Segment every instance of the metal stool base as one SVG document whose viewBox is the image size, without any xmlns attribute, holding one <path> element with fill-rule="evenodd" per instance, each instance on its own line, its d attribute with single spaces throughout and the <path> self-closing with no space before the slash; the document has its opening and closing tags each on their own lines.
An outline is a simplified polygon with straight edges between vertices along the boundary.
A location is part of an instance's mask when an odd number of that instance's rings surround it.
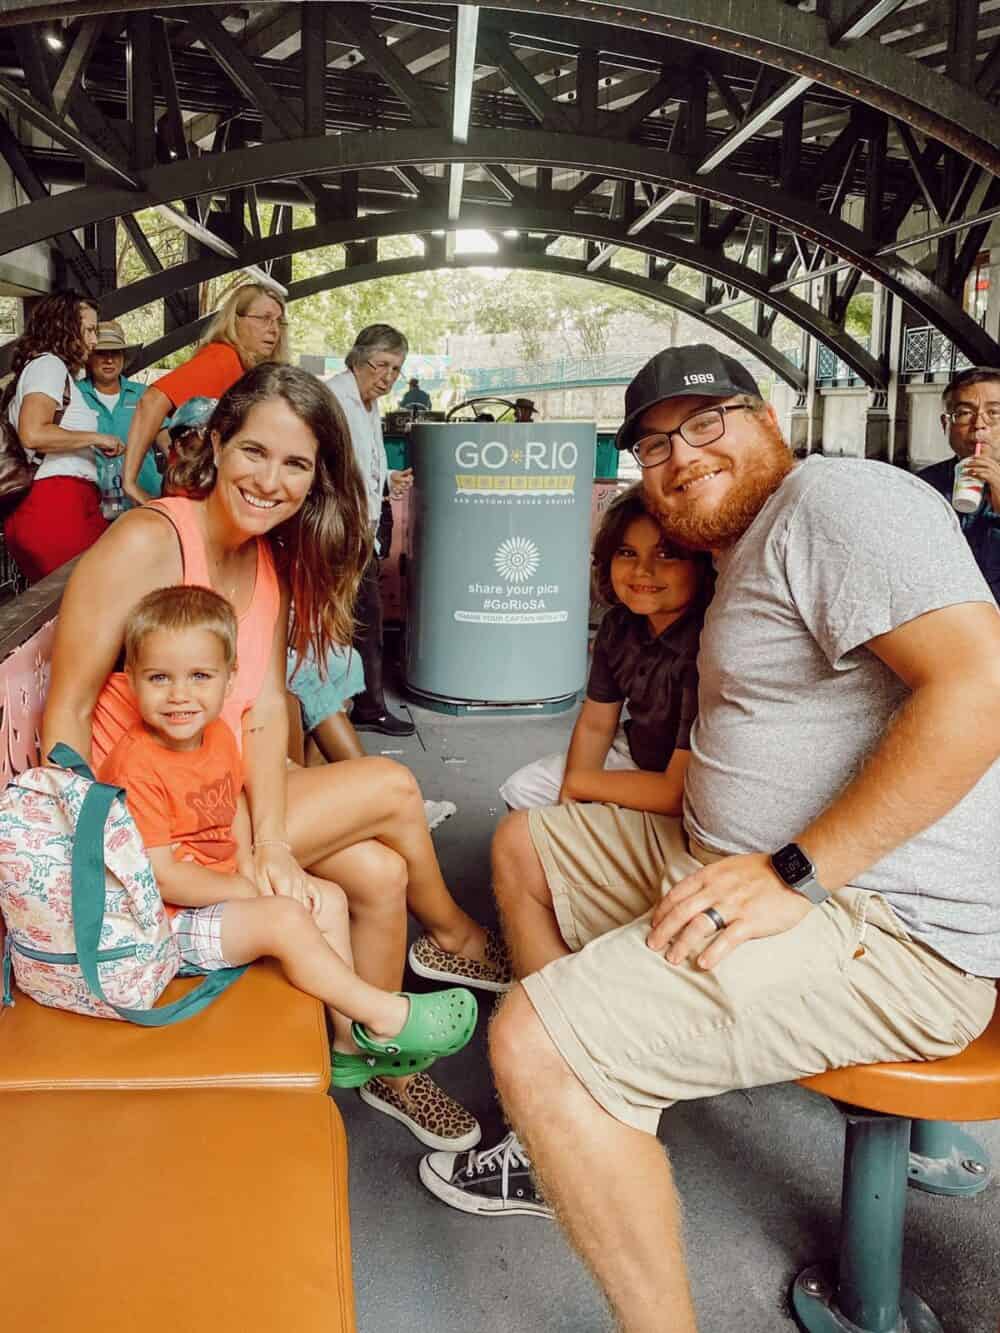
<svg viewBox="0 0 1000 1333">
<path fill-rule="evenodd" d="M 852 1322 L 836 1307 L 836 1286 L 821 1266 L 811 1266 L 798 1275 L 794 1283 L 792 1293 L 792 1304 L 798 1321 L 806 1333 L 944 1333 L 943 1327 L 933 1312 L 917 1294 L 906 1289 L 901 1292 L 901 1307 L 899 1316 L 891 1328 L 875 1330 L 861 1328 Z"/>
<path fill-rule="evenodd" d="M 972 1197 L 985 1190 L 992 1176 L 990 1157 L 983 1143 L 951 1122 L 927 1122 L 914 1120 L 912 1124 L 908 1168 L 908 1186 L 922 1191 L 943 1196 Z"/>
</svg>

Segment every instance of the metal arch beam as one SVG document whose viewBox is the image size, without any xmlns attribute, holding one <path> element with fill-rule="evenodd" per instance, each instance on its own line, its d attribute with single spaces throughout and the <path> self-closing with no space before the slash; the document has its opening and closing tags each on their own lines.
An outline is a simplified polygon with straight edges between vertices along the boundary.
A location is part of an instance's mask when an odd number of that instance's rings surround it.
<svg viewBox="0 0 1000 1333">
<path fill-rule="evenodd" d="M 996 108 L 984 97 L 866 35 L 838 46 L 839 35 L 820 17 L 787 4 L 762 4 L 757 0 L 531 0 L 490 0 L 490 9 L 554 16 L 637 29 L 754 59 L 825 86 L 886 112 L 970 158 L 991 173 L 1000 175 L 1000 147 L 996 127 Z M 508 25 L 516 31 L 516 18 Z"/>
<path fill-rule="evenodd" d="M 871 261 L 874 246 L 861 232 L 802 199 L 734 173 L 718 171 L 698 176 L 685 156 L 640 144 L 540 129 L 471 129 L 468 145 L 454 144 L 446 127 L 373 131 L 361 134 L 292 139 L 160 164 L 145 173 L 143 190 L 132 191 L 108 184 L 93 184 L 8 211 L 0 237 L 0 254 L 86 224 L 194 195 L 244 188 L 274 179 L 296 178 L 319 171 L 331 173 L 459 161 L 479 165 L 497 162 L 598 172 L 605 177 L 644 181 L 663 188 L 675 188 L 762 215 L 863 266 Z"/>
<path fill-rule="evenodd" d="M 596 168 L 611 178 L 639 180 L 738 207 L 781 225 L 855 265 L 911 305 L 928 322 L 946 330 L 959 349 L 977 365 L 1000 359 L 996 344 L 955 301 L 911 265 L 878 257 L 874 240 L 826 212 L 780 190 L 719 170 L 699 177 L 686 157 L 638 144 L 543 130 L 472 130 L 467 145 L 453 145 L 448 130 L 423 128 L 288 140 L 155 167 L 146 172 L 146 190 L 133 192 L 109 185 L 92 185 L 14 208 L 5 216 L 0 254 L 92 222 L 214 190 L 229 190 L 276 178 L 411 164 L 502 161 L 586 171 Z M 722 255 L 715 257 L 727 281 L 751 290 L 743 269 L 733 277 Z M 609 239 L 641 249 L 656 249 L 617 232 Z M 869 366 L 859 372 L 868 382 L 879 378 Z M 561 214 L 550 231 L 565 230 L 566 216 Z M 774 304 L 770 291 L 759 287 L 761 298 Z M 505 225 L 517 220 L 517 213 L 508 213 Z M 821 332 L 816 335 L 828 342 L 833 335 Z"/>
<path fill-rule="evenodd" d="M 612 268 L 597 274 L 588 274 L 583 260 L 540 254 L 501 253 L 488 255 L 460 254 L 444 262 L 436 255 L 411 256 L 337 270 L 292 284 L 288 296 L 290 302 L 309 297 L 320 292 L 385 277 L 406 275 L 441 268 L 475 268 L 482 267 L 529 270 L 596 281 L 641 295 L 688 314 L 730 338 L 768 366 L 798 392 L 806 388 L 806 375 L 770 343 L 745 326 L 725 316 L 708 314 L 702 301 L 660 282 Z M 134 368 L 140 369 L 163 356 L 187 346 L 197 338 L 212 316 L 207 316 L 169 334 L 144 348 L 139 361 L 132 363 Z"/>
<path fill-rule="evenodd" d="M 491 0 L 486 9 L 568 21 L 583 21 L 597 33 L 597 25 L 661 35 L 748 57 L 812 80 L 886 112 L 970 158 L 992 174 L 1000 174 L 1000 146 L 997 142 L 995 108 L 986 98 L 867 35 L 839 47 L 838 36 L 821 17 L 786 4 L 762 4 L 757 0 L 581 0 Z M 0 27 L 62 16 L 185 7 L 191 0 L 0 0 Z M 511 17 L 506 26 L 516 31 L 517 21 Z"/>
<path fill-rule="evenodd" d="M 101 304 L 108 317 L 115 317 L 181 289 L 233 270 L 250 260 L 260 262 L 329 245 L 379 239 L 399 235 L 426 234 L 450 229 L 442 207 L 409 209 L 396 213 L 344 219 L 251 242 L 234 261 L 210 256 L 168 270 L 112 292 Z M 725 283 L 748 290 L 807 332 L 828 345 L 870 385 L 884 387 L 884 373 L 878 362 L 859 344 L 808 303 L 785 292 L 771 298 L 763 275 L 716 252 L 696 247 L 661 231 L 650 232 L 640 247 L 647 253 L 708 273 Z M 524 229 L 601 242 L 614 241 L 624 236 L 623 223 L 591 217 L 570 217 L 538 208 L 522 211 Z M 463 214 L 462 225 L 487 231 L 502 229 L 509 220 L 509 211 L 501 205 L 469 206 Z M 604 269 L 609 281 L 618 282 L 631 276 L 622 269 Z M 695 302 L 699 318 L 714 313 L 702 302 Z M 679 301 L 689 300 L 684 293 L 676 293 Z M 657 290 L 663 290 L 663 283 L 652 283 Z M 579 261 L 586 277 L 586 261 Z"/>
</svg>

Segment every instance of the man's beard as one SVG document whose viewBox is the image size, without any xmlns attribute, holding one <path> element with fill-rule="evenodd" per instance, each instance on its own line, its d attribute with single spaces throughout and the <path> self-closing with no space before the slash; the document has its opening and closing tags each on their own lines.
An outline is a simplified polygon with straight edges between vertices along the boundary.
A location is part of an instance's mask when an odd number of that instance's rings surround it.
<svg viewBox="0 0 1000 1333">
<path fill-rule="evenodd" d="M 733 545 L 746 531 L 768 500 L 795 465 L 795 461 L 776 426 L 767 418 L 758 418 L 765 441 L 757 450 L 752 462 L 742 455 L 742 477 L 730 485 L 728 492 L 718 505 L 709 511 L 694 507 L 685 512 L 660 506 L 659 497 L 645 496 L 646 504 L 666 534 L 680 545 L 693 550 L 721 550 Z"/>
</svg>

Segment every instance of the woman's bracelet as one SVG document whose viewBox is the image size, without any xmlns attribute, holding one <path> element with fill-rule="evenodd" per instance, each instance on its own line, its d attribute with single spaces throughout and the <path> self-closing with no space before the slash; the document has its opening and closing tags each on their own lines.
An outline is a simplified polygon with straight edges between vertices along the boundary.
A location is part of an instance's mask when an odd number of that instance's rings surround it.
<svg viewBox="0 0 1000 1333">
<path fill-rule="evenodd" d="M 252 847 L 252 852 L 256 852 L 260 847 L 271 846 L 279 846 L 290 852 L 292 850 L 291 845 L 287 840 L 268 839 L 261 839 L 253 842 Z"/>
</svg>

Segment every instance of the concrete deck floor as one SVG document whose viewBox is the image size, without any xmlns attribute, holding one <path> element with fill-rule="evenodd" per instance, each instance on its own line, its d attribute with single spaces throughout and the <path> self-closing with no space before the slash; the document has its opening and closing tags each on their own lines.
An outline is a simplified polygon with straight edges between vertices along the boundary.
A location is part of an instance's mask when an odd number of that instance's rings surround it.
<svg viewBox="0 0 1000 1333">
<path fill-rule="evenodd" d="M 367 1108 L 352 1092 L 335 1094 L 348 1131 L 355 1282 L 359 1333 L 604 1333 L 614 1327 L 600 1297 L 553 1222 L 535 1217 L 480 1218 L 448 1209 L 425 1191 L 416 1174 L 423 1147 L 400 1124 Z M 832 1104 L 791 1084 L 677 1106 L 662 1118 L 660 1137 L 670 1152 L 686 1215 L 686 1242 L 702 1333 L 785 1333 L 799 1327 L 789 1312 L 788 1287 L 800 1268 L 836 1254 L 842 1162 L 842 1121 Z M 420 736 L 398 742 L 369 733 L 364 739 L 371 754 L 392 751 L 417 774 L 426 796 L 455 800 L 459 811 L 434 834 L 445 878 L 460 901 L 480 920 L 495 920 L 489 885 L 488 846 L 501 809 L 496 786 L 516 766 L 567 745 L 574 714 L 543 718 L 457 718 L 412 707 Z M 930 1303 L 948 1333 L 997 1333 L 1000 1309 L 1000 1185 L 996 1181 L 977 1199 L 958 1201 L 909 1191 L 905 1259 L 906 1281 Z M 460 1055 L 435 1067 L 435 1077 L 478 1117 L 487 1148 L 504 1132 L 485 1056 L 485 1030 L 491 999 L 480 991 L 481 1019 L 475 1039 Z M 1000 1123 L 974 1127 L 1000 1169 Z M 672 1328 L 669 1310 L 663 1309 L 663 1333 Z M 406 985 L 424 985 L 408 975 Z"/>
</svg>

